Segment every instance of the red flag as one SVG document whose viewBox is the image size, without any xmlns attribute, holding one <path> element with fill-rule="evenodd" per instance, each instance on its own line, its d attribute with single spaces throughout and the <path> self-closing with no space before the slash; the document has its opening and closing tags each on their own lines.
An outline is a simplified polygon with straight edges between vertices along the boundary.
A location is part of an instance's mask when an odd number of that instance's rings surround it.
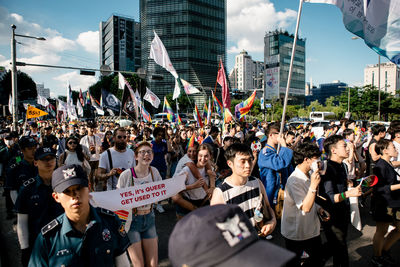
<svg viewBox="0 0 400 267">
<path fill-rule="evenodd" d="M 226 78 L 226 76 L 222 60 L 220 60 L 220 68 L 218 71 L 217 81 L 220 86 L 221 84 L 222 90 L 222 97 L 223 107 L 226 108 L 230 108 L 231 103 L 230 94 Z"/>
</svg>

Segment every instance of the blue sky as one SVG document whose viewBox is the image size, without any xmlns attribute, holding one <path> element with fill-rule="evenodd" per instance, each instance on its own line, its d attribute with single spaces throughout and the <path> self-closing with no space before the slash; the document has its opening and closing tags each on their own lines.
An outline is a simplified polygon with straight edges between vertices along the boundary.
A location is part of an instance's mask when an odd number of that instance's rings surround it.
<svg viewBox="0 0 400 267">
<path fill-rule="evenodd" d="M 123 0 L 111 2 L 102 0 L 94 1 L 56 1 L 44 0 L 28 1 L 16 0 L 10 1 L 0 0 L 0 65 L 7 66 L 10 59 L 10 41 L 11 31 L 10 24 L 15 23 L 17 27 L 17 33 L 46 37 L 47 41 L 33 41 L 23 38 L 18 39 L 22 44 L 17 44 L 17 54 L 20 61 L 45 64 L 75 66 L 91 68 L 98 68 L 99 64 L 98 47 L 98 30 L 100 21 L 106 21 L 112 13 L 130 16 L 139 20 L 139 0 Z M 330 5 L 304 3 L 300 26 L 300 37 L 306 38 L 306 78 L 308 82 L 312 78 L 314 85 L 339 80 L 354 85 L 362 85 L 364 77 L 363 71 L 366 65 L 377 63 L 378 55 L 366 46 L 362 40 L 351 40 L 352 34 L 346 30 L 342 22 L 342 14 L 338 8 Z M 299 1 L 293 0 L 228 0 L 228 43 L 227 47 L 228 55 L 228 71 L 233 68 L 234 56 L 244 48 L 256 60 L 263 60 L 263 38 L 265 31 L 281 28 L 293 33 L 295 28 L 295 24 Z M 66 70 L 57 70 L 24 67 L 20 69 L 30 74 L 37 83 L 44 82 L 45 86 L 51 89 L 52 95 L 64 94 L 68 80 L 74 90 L 86 90 L 88 86 L 95 82 L 96 78 L 88 76 L 80 76 L 77 72 Z"/>
</svg>

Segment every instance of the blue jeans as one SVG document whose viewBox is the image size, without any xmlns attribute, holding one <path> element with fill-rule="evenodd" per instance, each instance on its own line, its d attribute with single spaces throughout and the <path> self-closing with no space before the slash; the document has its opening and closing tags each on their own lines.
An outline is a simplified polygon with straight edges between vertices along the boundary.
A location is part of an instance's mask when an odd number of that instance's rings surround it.
<svg viewBox="0 0 400 267">
<path fill-rule="evenodd" d="M 127 234 L 129 239 L 131 243 L 135 243 L 139 242 L 143 239 L 149 239 L 156 238 L 157 234 L 155 224 L 155 216 L 154 211 L 153 211 L 148 214 L 144 215 L 133 215 L 132 218 L 132 222 L 129 230 Z"/>
</svg>

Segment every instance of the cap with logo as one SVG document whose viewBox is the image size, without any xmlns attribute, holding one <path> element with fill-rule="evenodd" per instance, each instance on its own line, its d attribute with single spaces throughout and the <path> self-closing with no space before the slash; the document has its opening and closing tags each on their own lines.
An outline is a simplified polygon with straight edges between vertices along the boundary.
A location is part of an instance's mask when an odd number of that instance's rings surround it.
<svg viewBox="0 0 400 267">
<path fill-rule="evenodd" d="M 88 182 L 87 174 L 81 166 L 73 164 L 74 165 L 65 165 L 56 169 L 52 175 L 52 185 L 53 191 L 60 193 L 64 192 L 68 187 L 75 185 L 81 185 L 87 188 Z"/>
<path fill-rule="evenodd" d="M 37 146 L 38 143 L 37 142 L 33 137 L 28 136 L 25 136 L 21 137 L 18 143 L 21 149 L 23 149 L 29 147 L 33 147 Z"/>
<path fill-rule="evenodd" d="M 277 246 L 267 241 L 259 239 L 256 231 L 247 217 L 238 205 L 216 205 L 198 209 L 190 213 L 178 222 L 170 236 L 169 243 L 169 259 L 174 267 L 189 266 L 204 267 L 208 266 L 231 267 L 256 266 L 267 266 L 272 267 L 283 266 L 292 259 L 294 258 L 295 254 L 283 248 Z"/>
<path fill-rule="evenodd" d="M 49 147 L 39 147 L 35 152 L 34 159 L 36 160 L 40 160 L 47 156 L 51 156 L 56 157 L 56 150 L 53 149 Z"/>
</svg>

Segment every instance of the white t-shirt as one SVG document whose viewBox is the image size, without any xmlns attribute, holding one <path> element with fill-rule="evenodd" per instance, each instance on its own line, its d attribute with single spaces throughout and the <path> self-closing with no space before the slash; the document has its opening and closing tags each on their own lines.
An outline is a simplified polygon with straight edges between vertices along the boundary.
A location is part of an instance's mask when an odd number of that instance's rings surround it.
<svg viewBox="0 0 400 267">
<path fill-rule="evenodd" d="M 136 166 L 136 162 L 135 158 L 134 153 L 131 149 L 126 149 L 126 151 L 121 153 L 121 152 L 116 151 L 114 148 L 110 148 L 111 155 L 113 168 L 118 168 L 122 170 L 126 170 L 132 167 Z M 100 155 L 99 166 L 99 168 L 101 168 L 105 169 L 107 173 L 111 170 L 107 150 Z M 118 177 L 114 176 L 107 179 L 107 190 L 112 190 L 116 189 L 117 181 L 118 183 Z"/>
<path fill-rule="evenodd" d="M 395 141 L 393 141 L 393 143 L 398 152 L 398 156 L 396 158 L 392 158 L 391 162 L 392 161 L 400 161 L 400 143 L 398 143 Z M 400 167 L 396 167 L 398 168 L 394 168 L 398 174 L 397 179 L 398 180 L 400 180 Z"/>
<path fill-rule="evenodd" d="M 178 162 L 175 170 L 175 173 L 178 173 L 182 171 L 186 164 L 186 163 L 191 162 L 193 162 L 188 156 L 186 153 Z"/>
<path fill-rule="evenodd" d="M 199 200 L 204 199 L 207 195 L 207 194 L 203 188 L 204 187 L 199 187 L 194 189 L 182 191 L 182 194 L 186 197 L 191 200 Z M 197 180 L 192 173 L 189 168 L 190 167 L 184 167 L 182 171 L 188 173 L 188 178 L 187 178 L 185 183 L 186 185 L 190 185 L 196 182 Z M 209 184 L 209 178 L 206 174 L 205 168 L 200 168 L 202 169 L 198 169 L 200 174 L 203 178 L 208 186 Z"/>
<path fill-rule="evenodd" d="M 303 201 L 308 193 L 311 181 L 300 169 L 296 168 L 294 172 L 291 174 L 286 183 L 284 201 L 281 223 L 281 234 L 286 238 L 292 240 L 301 241 L 310 239 L 320 235 L 320 222 L 317 213 L 319 207 L 315 202 L 309 213 L 305 213 L 301 208 Z"/>
<path fill-rule="evenodd" d="M 135 185 L 139 185 L 152 182 L 155 181 L 160 181 L 163 179 L 162 178 L 158 171 L 155 167 L 151 167 L 153 174 L 153 178 L 152 176 L 150 172 L 149 172 L 147 176 L 140 178 L 134 178 L 133 176 L 134 184 Z M 123 188 L 133 186 L 132 183 L 132 174 L 130 169 L 126 169 L 128 170 L 123 171 L 118 179 L 117 188 Z M 147 210 L 151 208 L 151 204 L 143 206 L 137 208 L 137 210 Z"/>
<path fill-rule="evenodd" d="M 100 138 L 101 137 L 95 136 L 97 135 L 89 136 L 87 135 L 81 138 L 80 144 L 84 147 L 85 147 L 89 150 L 90 160 L 91 161 L 98 161 L 100 157 L 100 149 L 102 142 Z M 90 154 L 90 146 L 95 146 L 95 152 L 94 154 Z"/>
</svg>

